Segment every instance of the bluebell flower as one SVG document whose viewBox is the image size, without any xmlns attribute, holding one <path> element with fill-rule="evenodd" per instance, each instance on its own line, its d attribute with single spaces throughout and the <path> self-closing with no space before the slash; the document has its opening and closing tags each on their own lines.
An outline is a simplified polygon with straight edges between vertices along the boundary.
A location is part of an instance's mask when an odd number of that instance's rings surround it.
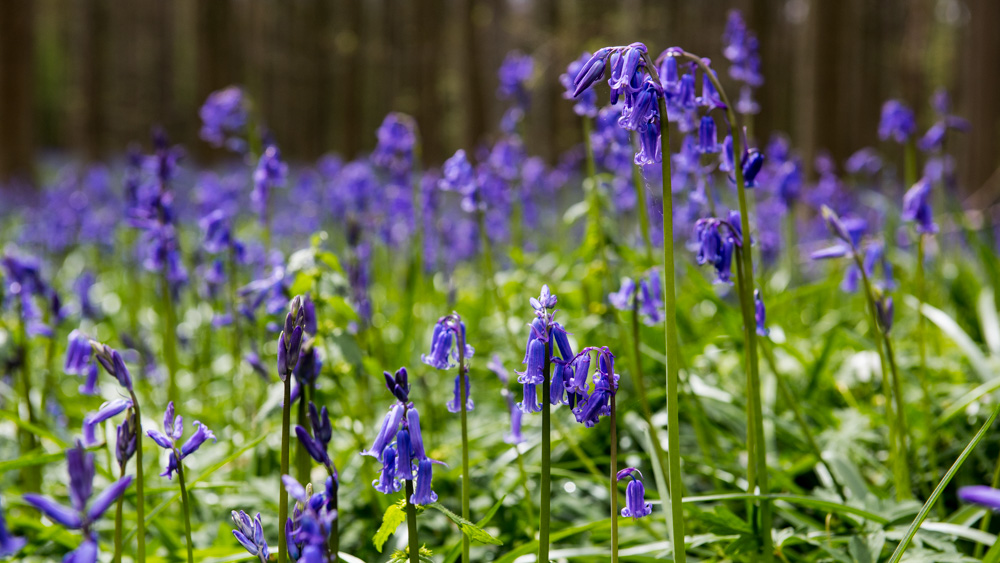
<svg viewBox="0 0 1000 563">
<path fill-rule="evenodd" d="M 321 563 L 325 561 L 326 546 L 338 514 L 333 502 L 335 492 L 331 487 L 331 478 L 327 479 L 325 491 L 313 493 L 311 485 L 303 486 L 289 475 L 282 475 L 282 481 L 289 494 L 296 502 L 292 515 L 286 522 L 285 529 L 288 551 L 291 559 L 303 563 Z"/>
<path fill-rule="evenodd" d="M 268 545 L 264 537 L 260 513 L 258 513 L 252 521 L 246 513 L 241 510 L 240 512 L 232 511 L 232 518 L 237 527 L 232 533 L 237 540 L 251 555 L 256 556 L 261 563 L 266 563 L 269 559 L 269 550 Z"/>
<path fill-rule="evenodd" d="M 117 426 L 116 433 L 116 458 L 121 469 L 124 470 L 127 463 L 134 455 L 138 446 L 137 422 L 134 410 L 128 410 L 122 423 Z"/>
<path fill-rule="evenodd" d="M 287 380 L 288 375 L 293 372 L 299 360 L 301 352 L 305 325 L 305 311 L 302 305 L 302 296 L 296 296 L 290 303 L 289 311 L 286 315 L 283 329 L 279 337 L 277 361 L 279 378 L 283 381 Z"/>
<path fill-rule="evenodd" d="M 199 111 L 199 115 L 202 121 L 200 135 L 202 139 L 216 147 L 225 146 L 235 152 L 241 153 L 246 151 L 246 130 L 248 122 L 248 107 L 249 103 L 241 89 L 235 86 L 231 86 L 211 93 Z"/>
<path fill-rule="evenodd" d="M 757 87 L 763 85 L 763 78 L 759 53 L 759 45 L 755 34 L 747 28 L 741 13 L 737 10 L 730 10 L 723 37 L 723 54 L 730 63 L 729 74 L 734 80 L 744 84 L 744 88 Z"/>
<path fill-rule="evenodd" d="M 640 296 L 639 311 L 643 319 L 644 323 L 650 326 L 655 326 L 662 322 L 664 314 L 663 312 L 664 304 L 662 298 L 662 283 L 657 268 L 649 269 L 646 277 L 640 281 Z"/>
<path fill-rule="evenodd" d="M 630 517 L 637 519 L 651 514 L 652 510 L 652 504 L 645 501 L 645 490 L 641 474 L 636 468 L 627 468 L 620 471 L 616 477 L 618 481 L 627 478 L 631 478 L 627 486 L 626 493 L 626 507 L 621 510 L 622 517 Z"/>
<path fill-rule="evenodd" d="M 610 415 L 610 398 L 617 393 L 619 376 L 614 373 L 614 356 L 607 347 L 587 347 L 579 354 L 588 354 L 592 351 L 598 352 L 598 369 L 593 375 L 594 390 L 582 403 L 578 403 L 573 411 L 578 422 L 583 423 L 587 428 L 592 427 L 598 423 L 601 416 Z M 577 370 L 574 376 L 574 384 L 581 375 Z"/>
<path fill-rule="evenodd" d="M 958 497 L 963 501 L 983 506 L 993 511 L 1000 511 L 1000 489 L 998 489 L 983 485 L 961 487 L 958 492 Z"/>
<path fill-rule="evenodd" d="M 48 497 L 32 493 L 24 495 L 24 500 L 55 522 L 70 530 L 80 529 L 83 534 L 83 542 L 75 551 L 67 555 L 64 561 L 92 562 L 96 561 L 97 553 L 94 525 L 107 510 L 130 485 L 132 481 L 132 476 L 125 476 L 113 483 L 97 496 L 92 498 L 93 479 L 95 475 L 94 455 L 83 448 L 82 444 L 78 444 L 66 451 L 66 458 L 68 463 L 70 508 Z"/>
<path fill-rule="evenodd" d="M 420 505 L 429 504 L 437 501 L 438 496 L 432 489 L 433 464 L 431 460 L 427 459 L 421 459 L 418 464 L 416 480 L 416 486 L 414 494 L 410 497 L 409 502 L 416 505 Z"/>
<path fill-rule="evenodd" d="M 534 61 L 532 57 L 513 50 L 507 54 L 498 71 L 499 84 L 497 95 L 502 99 L 513 99 L 517 105 L 523 108 L 527 106 L 528 97 L 526 84 L 532 76 L 534 69 Z"/>
<path fill-rule="evenodd" d="M 558 362 L 553 365 L 550 387 L 550 403 L 554 405 L 564 404 L 568 404 L 565 387 L 564 377 L 564 373 L 567 369 L 563 362 Z"/>
<path fill-rule="evenodd" d="M 710 264 L 715 268 L 717 275 L 717 281 L 724 283 L 731 283 L 731 268 L 733 255 L 735 247 L 741 247 L 743 243 L 738 224 L 731 221 L 714 218 L 698 219 L 695 225 L 695 238 L 698 245 L 697 264 Z"/>
<path fill-rule="evenodd" d="M 380 473 L 380 477 L 372 482 L 373 487 L 380 492 L 384 494 L 391 494 L 397 492 L 401 489 L 402 485 L 400 481 L 396 476 L 396 450 L 390 445 L 383 448 L 381 461 L 383 465 Z"/>
<path fill-rule="evenodd" d="M 27 540 L 21 537 L 11 535 L 7 527 L 5 518 L 2 509 L 0 505 L 0 557 L 3 557 L 17 554 L 26 544 Z"/>
<path fill-rule="evenodd" d="M 899 143 L 904 143 L 916 133 L 916 124 L 914 115 L 911 109 L 898 100 L 893 99 L 885 102 L 882 107 L 878 131 L 879 138 L 884 141 L 892 139 Z"/>
<path fill-rule="evenodd" d="M 844 170 L 851 174 L 865 174 L 872 177 L 882 169 L 882 159 L 872 147 L 866 147 L 857 151 L 850 156 L 845 163 Z"/>
<path fill-rule="evenodd" d="M 98 395 L 97 387 L 98 371 L 97 363 L 91 359 L 92 348 L 89 338 L 75 328 L 69 335 L 64 366 L 64 372 L 68 375 L 77 375 L 85 377 L 85 383 L 78 388 L 82 395 Z"/>
<path fill-rule="evenodd" d="M 280 151 L 276 145 L 270 145 L 264 151 L 253 174 L 253 189 L 251 193 L 251 202 L 261 221 L 267 220 L 269 193 L 273 188 L 284 187 L 288 174 L 288 166 L 281 159 Z"/>
<path fill-rule="evenodd" d="M 698 151 L 703 154 L 713 154 L 719 152 L 721 148 L 717 141 L 716 126 L 715 121 L 710 115 L 705 115 L 700 122 Z"/>
<path fill-rule="evenodd" d="M 324 465 L 330 474 L 335 476 L 337 472 L 328 453 L 328 446 L 332 436 L 332 428 L 327 410 L 325 406 L 318 412 L 313 402 L 309 402 L 309 417 L 313 433 L 311 437 L 307 428 L 297 425 L 295 429 L 296 436 L 307 452 L 318 463 Z"/>
<path fill-rule="evenodd" d="M 90 343 L 96 359 L 110 376 L 115 377 L 121 386 L 131 392 L 133 388 L 132 378 L 122 356 L 117 350 L 113 349 L 106 345 L 92 341 Z"/>
<path fill-rule="evenodd" d="M 880 293 L 877 297 L 875 302 L 876 308 L 876 313 L 878 317 L 879 326 L 886 335 L 892 330 L 894 319 L 894 306 L 892 297 Z"/>
<path fill-rule="evenodd" d="M 89 413 L 83 418 L 83 430 L 84 440 L 83 442 L 85 446 L 92 446 L 98 443 L 96 436 L 96 429 L 99 424 L 119 414 L 132 407 L 132 401 L 128 399 L 117 399 L 115 400 L 106 402 L 101 405 L 98 411 Z"/>
<path fill-rule="evenodd" d="M 610 293 L 608 297 L 610 304 L 616 309 L 622 311 L 627 311 L 632 309 L 632 304 L 636 294 L 636 283 L 630 278 L 627 277 L 622 279 L 621 285 L 618 291 Z"/>
<path fill-rule="evenodd" d="M 387 169 L 397 176 L 407 174 L 412 170 L 414 163 L 414 153 L 417 142 L 416 122 L 411 116 L 396 112 L 387 114 L 376 133 L 378 142 L 371 156 L 373 162 Z"/>
<path fill-rule="evenodd" d="M 760 293 L 760 289 L 754 289 L 754 295 L 755 313 L 754 313 L 756 325 L 756 333 L 761 336 L 764 337 L 768 336 L 769 330 L 766 326 L 766 309 Z"/>
<path fill-rule="evenodd" d="M 565 89 L 564 98 L 569 99 L 576 99 L 573 110 L 578 116 L 596 117 L 598 112 L 597 105 L 597 94 L 591 89 L 587 89 L 578 96 L 574 96 L 574 92 L 576 88 L 574 81 L 576 77 L 591 58 L 591 53 L 585 52 L 576 60 L 571 62 L 567 67 L 566 72 L 559 77 L 560 82 Z"/>
<path fill-rule="evenodd" d="M 904 196 L 901 218 L 905 221 L 913 222 L 918 233 L 925 234 L 932 234 L 937 232 L 938 228 L 934 220 L 930 199 L 932 187 L 930 182 L 926 177 L 921 179 L 908 190 Z"/>
<path fill-rule="evenodd" d="M 455 413 L 460 412 L 461 408 L 460 389 L 460 383 L 461 375 L 455 375 L 454 385 L 453 400 L 448 402 L 446 406 L 450 412 Z M 474 409 L 474 403 L 470 393 L 470 382 L 469 377 L 466 373 L 464 376 L 465 381 L 466 401 L 465 411 L 470 411 Z"/>
<path fill-rule="evenodd" d="M 181 446 L 179 442 L 183 434 L 183 417 L 179 415 L 174 416 L 174 405 L 171 400 L 166 409 L 164 416 L 164 434 L 152 429 L 147 431 L 147 435 L 154 440 L 156 444 L 170 452 L 167 467 L 161 475 L 172 479 L 173 472 L 179 470 L 179 464 L 189 455 L 195 452 L 208 439 L 216 440 L 215 434 L 199 421 L 194 422 L 196 430 Z"/>
<path fill-rule="evenodd" d="M 405 407 L 401 404 L 394 404 L 390 408 L 384 418 L 379 432 L 370 448 L 361 452 L 361 455 L 367 455 L 381 460 L 382 452 L 395 436 L 398 428 L 404 416 Z"/>
</svg>

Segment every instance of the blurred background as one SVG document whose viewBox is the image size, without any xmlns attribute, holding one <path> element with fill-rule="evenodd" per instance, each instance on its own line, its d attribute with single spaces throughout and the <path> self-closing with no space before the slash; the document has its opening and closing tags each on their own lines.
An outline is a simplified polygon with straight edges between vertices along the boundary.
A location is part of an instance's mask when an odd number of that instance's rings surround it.
<svg viewBox="0 0 1000 563">
<path fill-rule="evenodd" d="M 209 92 L 235 83 L 246 87 L 286 156 L 293 161 L 308 161 L 332 150 L 350 157 L 374 148 L 376 127 L 389 110 L 415 115 L 423 137 L 425 161 L 437 165 L 458 148 L 473 147 L 496 132 L 503 107 L 496 95 L 498 66 L 511 49 L 535 56 L 532 103 L 527 118 L 527 149 L 552 161 L 580 139 L 579 123 L 557 79 L 568 63 L 588 49 L 643 40 L 655 54 L 674 44 L 721 62 L 721 38 L 729 9 L 740 9 L 760 40 L 765 85 L 757 92 L 762 109 L 754 122 L 755 136 L 764 141 L 774 131 L 786 132 L 810 163 L 818 150 L 829 150 L 839 162 L 862 146 L 875 145 L 880 104 L 889 97 L 901 98 L 916 110 L 922 129 L 934 119 L 928 101 L 932 91 L 943 86 L 952 94 L 955 113 L 971 120 L 973 131 L 956 139 L 958 172 L 965 190 L 1000 189 L 1000 0 L 372 0 L 294 1 L 283 4 L 244 0 L 73 0 L 5 0 L 0 3 L 0 180 L 36 177 L 38 156 L 49 152 L 95 161 L 120 155 L 130 142 L 147 142 L 152 125 L 161 125 L 201 163 L 222 157 L 198 138 L 198 109 Z"/>
</svg>

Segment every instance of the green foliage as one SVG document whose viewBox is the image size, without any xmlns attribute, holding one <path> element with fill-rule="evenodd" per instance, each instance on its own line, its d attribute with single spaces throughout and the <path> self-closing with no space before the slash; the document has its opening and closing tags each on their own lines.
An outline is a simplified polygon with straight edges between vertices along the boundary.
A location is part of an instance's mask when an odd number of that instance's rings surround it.
<svg viewBox="0 0 1000 563">
<path fill-rule="evenodd" d="M 400 525 L 406 521 L 406 515 L 405 510 L 406 502 L 404 498 L 396 503 L 389 506 L 386 510 L 383 516 L 381 525 L 371 540 L 380 554 L 384 544 Z"/>
</svg>

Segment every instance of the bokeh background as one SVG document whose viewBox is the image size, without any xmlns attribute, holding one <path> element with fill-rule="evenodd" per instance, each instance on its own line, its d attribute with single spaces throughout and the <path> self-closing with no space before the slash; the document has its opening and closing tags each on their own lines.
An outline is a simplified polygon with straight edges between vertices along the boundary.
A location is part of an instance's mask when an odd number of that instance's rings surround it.
<svg viewBox="0 0 1000 563">
<path fill-rule="evenodd" d="M 427 163 L 439 163 L 458 148 L 474 146 L 497 130 L 502 108 L 496 97 L 496 71 L 507 52 L 516 49 L 535 56 L 536 67 L 526 135 L 529 151 L 551 159 L 580 139 L 579 125 L 557 79 L 567 64 L 586 49 L 641 40 L 655 52 L 676 44 L 716 60 L 728 9 L 739 8 L 760 39 L 765 85 L 758 93 L 762 109 L 754 124 L 756 136 L 764 140 L 774 131 L 787 132 L 810 164 L 817 151 L 825 149 L 840 161 L 860 147 L 877 144 L 876 130 L 881 102 L 890 97 L 900 97 L 914 107 L 924 127 L 932 118 L 927 99 L 936 88 L 945 87 L 953 94 L 956 113 L 971 119 L 973 131 L 955 140 L 960 177 L 967 194 L 1000 192 L 1000 0 L 353 0 L 273 2 L 241 0 L 5 0 L 0 3 L 0 180 L 35 177 L 39 154 L 55 153 L 93 161 L 119 155 L 130 142 L 147 140 L 152 125 L 161 125 L 200 162 L 221 157 L 198 139 L 198 108 L 209 92 L 234 83 L 248 89 L 286 156 L 304 162 L 332 150 L 349 157 L 374 148 L 376 128 L 388 110 L 414 114 L 421 130 Z M 980 195 L 978 204 L 988 204 L 993 198 Z"/>
</svg>

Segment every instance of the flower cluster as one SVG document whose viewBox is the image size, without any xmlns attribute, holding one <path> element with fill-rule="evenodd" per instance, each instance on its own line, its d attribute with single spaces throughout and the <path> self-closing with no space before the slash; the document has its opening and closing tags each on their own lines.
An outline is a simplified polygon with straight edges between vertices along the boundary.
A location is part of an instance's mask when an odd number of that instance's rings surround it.
<svg viewBox="0 0 1000 563">
<path fill-rule="evenodd" d="M 260 513 L 259 512 L 253 520 L 243 510 L 239 511 L 232 511 L 232 518 L 237 527 L 232 533 L 237 540 L 251 555 L 256 556 L 261 563 L 267 563 L 270 557 L 268 545 L 264 536 Z"/>
<path fill-rule="evenodd" d="M 314 404 L 309 402 L 309 418 L 313 433 L 312 437 L 306 428 L 298 425 L 294 428 L 296 435 L 310 456 L 318 463 L 324 465 L 330 475 L 336 479 L 337 471 L 328 453 L 328 447 L 332 437 L 332 429 L 327 408 L 323 406 L 318 412 Z"/>
<path fill-rule="evenodd" d="M 199 111 L 199 115 L 202 121 L 200 136 L 203 140 L 216 147 L 225 147 L 237 153 L 244 153 L 247 149 L 247 143 L 246 139 L 249 113 L 249 102 L 241 88 L 235 86 L 231 86 L 211 93 Z"/>
<path fill-rule="evenodd" d="M 713 217 L 698 220 L 695 225 L 695 242 L 697 246 L 697 261 L 699 265 L 709 264 L 713 266 L 716 272 L 718 282 L 731 283 L 731 275 L 732 259 L 736 248 L 741 248 L 743 243 L 741 228 L 740 215 L 738 211 L 730 211 L 726 220 Z"/>
<path fill-rule="evenodd" d="M 379 166 L 386 168 L 394 176 L 404 178 L 412 170 L 414 163 L 414 156 L 417 139 L 416 124 L 414 119 L 408 115 L 396 112 L 387 114 L 376 133 L 377 139 L 376 147 L 371 156 L 372 161 Z"/>
<path fill-rule="evenodd" d="M 741 84 L 740 97 L 735 108 L 739 113 L 747 115 L 758 113 L 760 108 L 753 98 L 753 89 L 763 85 L 763 79 L 759 50 L 759 45 L 756 35 L 748 29 L 741 13 L 737 10 L 732 10 L 729 14 L 723 37 L 724 48 L 723 53 L 725 57 L 731 64 L 729 68 L 729 74 L 732 79 Z"/>
<path fill-rule="evenodd" d="M 470 412 L 474 407 L 470 392 L 470 384 L 466 362 L 474 356 L 474 348 L 466 342 L 466 327 L 457 313 L 453 313 L 440 318 L 435 325 L 432 335 L 430 353 L 421 355 L 421 359 L 425 364 L 440 370 L 446 370 L 458 366 L 460 372 L 455 376 L 454 389 L 454 399 L 447 404 L 448 410 L 453 413 L 461 411 L 460 387 L 463 377 L 466 394 L 466 410 Z"/>
<path fill-rule="evenodd" d="M 157 445 L 169 451 L 169 457 L 167 466 L 164 472 L 160 474 L 171 479 L 174 471 L 182 471 L 181 462 L 189 455 L 198 450 L 203 443 L 209 439 L 216 441 L 214 433 L 198 421 L 193 423 L 197 430 L 182 445 L 178 443 L 183 434 L 183 417 L 179 415 L 174 416 L 174 405 L 171 400 L 166 409 L 164 416 L 164 433 L 154 430 L 148 430 L 147 434 Z"/>
<path fill-rule="evenodd" d="M 285 318 L 283 329 L 279 337 L 277 360 L 278 373 L 281 381 L 285 381 L 295 369 L 299 361 L 302 349 L 302 343 L 304 338 L 306 309 L 303 305 L 303 300 L 301 296 L 297 296 L 290 302 L 290 309 Z"/>
<path fill-rule="evenodd" d="M 437 496 L 431 488 L 433 460 L 427 457 L 420 428 L 419 413 L 409 398 L 410 385 L 406 368 L 401 367 L 393 375 L 385 371 L 384 376 L 387 388 L 396 400 L 384 417 L 380 430 L 371 447 L 360 453 L 380 460 L 383 464 L 379 478 L 373 481 L 373 488 L 385 494 L 391 494 L 399 491 L 402 486 L 401 481 L 412 481 L 416 478 L 416 490 L 408 501 L 414 504 L 427 504 L 437 501 Z M 418 466 L 414 472 L 414 465 Z"/>
<path fill-rule="evenodd" d="M 73 552 L 67 555 L 64 561 L 73 562 L 92 562 L 97 560 L 98 547 L 93 526 L 107 510 L 130 485 L 132 481 L 132 476 L 124 476 L 95 497 L 91 498 L 95 473 L 94 455 L 84 449 L 82 444 L 78 443 L 66 452 L 68 467 L 71 507 L 67 507 L 48 497 L 32 493 L 24 495 L 24 500 L 52 520 L 71 530 L 81 530 L 83 534 L 83 543 Z"/>
<path fill-rule="evenodd" d="M 60 296 L 41 276 L 41 263 L 35 257 L 19 255 L 9 249 L 0 261 L 5 273 L 6 289 L 3 293 L 7 300 L 5 307 L 18 308 L 21 320 L 25 325 L 26 332 L 30 336 L 44 335 L 51 338 L 54 332 L 43 320 L 43 316 L 36 306 L 32 298 L 36 297 L 46 302 L 54 320 L 60 320 L 63 315 Z"/>
<path fill-rule="evenodd" d="M 296 502 L 293 513 L 286 522 L 284 531 L 291 560 L 307 563 L 317 563 L 333 560 L 328 552 L 328 541 L 339 515 L 335 504 L 335 482 L 333 477 L 327 477 L 325 491 L 313 494 L 311 485 L 303 486 L 289 475 L 282 475 L 282 481 L 289 494 Z"/>
<path fill-rule="evenodd" d="M 641 278 L 637 289 L 636 283 L 630 278 L 624 278 L 619 290 L 608 295 L 609 301 L 614 308 L 621 311 L 631 311 L 635 307 L 642 316 L 644 323 L 650 326 L 658 325 L 663 319 L 662 282 L 658 270 L 654 268 L 648 271 L 645 277 Z"/>
</svg>

